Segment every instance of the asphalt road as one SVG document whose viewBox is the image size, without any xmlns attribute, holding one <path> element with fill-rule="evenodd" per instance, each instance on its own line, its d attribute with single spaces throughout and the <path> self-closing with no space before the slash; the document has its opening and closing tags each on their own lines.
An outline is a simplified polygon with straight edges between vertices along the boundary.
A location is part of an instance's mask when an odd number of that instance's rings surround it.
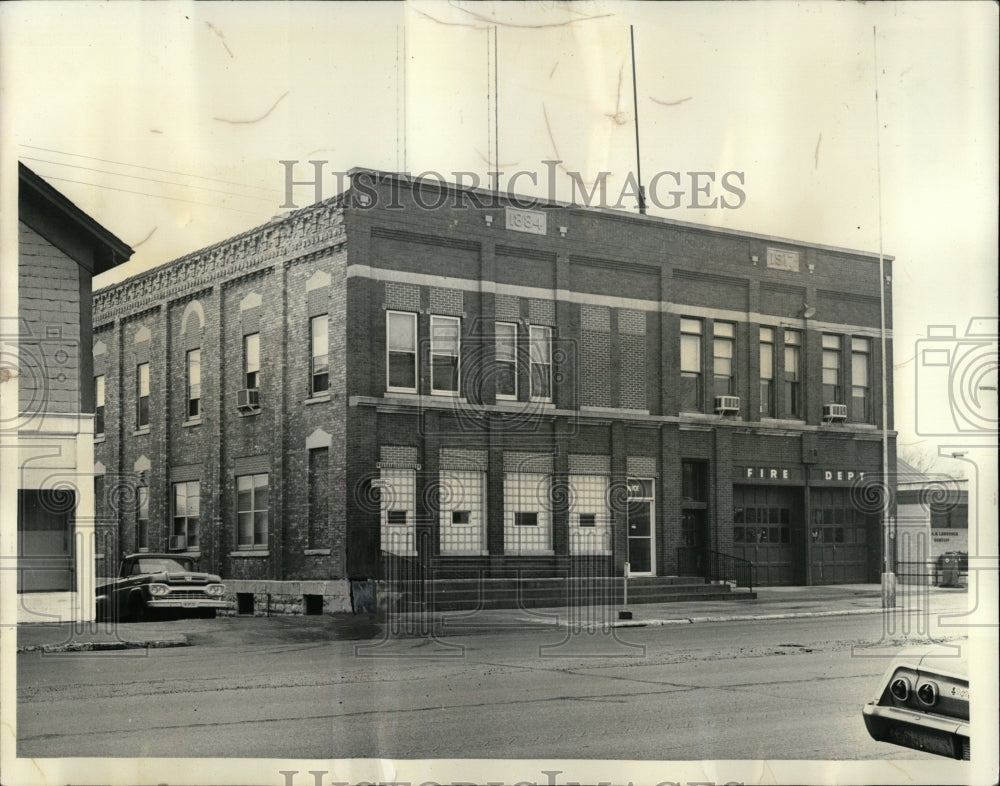
<svg viewBox="0 0 1000 786">
<path fill-rule="evenodd" d="M 178 622 L 193 646 L 173 649 L 18 656 L 18 755 L 25 756 L 312 758 L 570 758 L 676 760 L 721 759 L 879 759 L 935 757 L 872 741 L 864 728 L 860 710 L 899 644 L 884 637 L 880 614 L 809 619 L 719 623 L 628 629 L 570 636 L 565 629 L 497 632 L 440 639 L 412 638 L 380 640 L 376 628 L 339 632 L 333 641 L 330 627 L 307 617 L 294 620 L 237 618 Z"/>
</svg>

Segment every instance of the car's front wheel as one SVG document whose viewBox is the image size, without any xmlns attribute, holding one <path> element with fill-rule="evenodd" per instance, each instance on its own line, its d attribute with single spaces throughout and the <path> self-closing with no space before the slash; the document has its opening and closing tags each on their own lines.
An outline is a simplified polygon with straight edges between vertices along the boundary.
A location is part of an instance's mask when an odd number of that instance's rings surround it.
<svg viewBox="0 0 1000 786">
<path fill-rule="evenodd" d="M 136 622 L 143 622 L 149 620 L 149 610 L 143 598 L 138 594 L 133 594 L 130 599 L 129 604 L 129 619 Z"/>
</svg>

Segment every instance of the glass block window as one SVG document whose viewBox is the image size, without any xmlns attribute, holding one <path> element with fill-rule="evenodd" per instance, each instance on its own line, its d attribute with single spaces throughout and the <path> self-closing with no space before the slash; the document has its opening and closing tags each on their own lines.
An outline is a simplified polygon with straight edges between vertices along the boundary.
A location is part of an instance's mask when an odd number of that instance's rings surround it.
<svg viewBox="0 0 1000 786">
<path fill-rule="evenodd" d="M 512 472 L 504 475 L 504 550 L 507 555 L 551 550 L 551 518 L 549 506 L 549 495 L 550 475 L 539 473 L 522 473 Z"/>
<path fill-rule="evenodd" d="M 441 470 L 440 475 L 439 515 L 440 527 L 440 553 L 472 552 L 479 553 L 485 549 L 484 473 L 479 471 L 451 470 Z"/>
<path fill-rule="evenodd" d="M 570 487 L 569 530 L 570 554 L 611 554 L 611 518 L 607 495 L 609 484 L 609 477 L 601 475 L 569 475 L 568 482 Z"/>
<path fill-rule="evenodd" d="M 416 554 L 415 528 L 415 473 L 414 469 L 382 468 L 378 482 L 381 516 L 381 547 L 384 552 L 405 556 Z"/>
</svg>

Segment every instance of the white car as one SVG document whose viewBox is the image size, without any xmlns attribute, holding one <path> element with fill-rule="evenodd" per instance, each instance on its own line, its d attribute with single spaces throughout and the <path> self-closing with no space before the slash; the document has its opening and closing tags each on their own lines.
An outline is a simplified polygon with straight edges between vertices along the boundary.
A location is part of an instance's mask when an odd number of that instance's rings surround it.
<svg viewBox="0 0 1000 786">
<path fill-rule="evenodd" d="M 869 734 L 877 740 L 956 759 L 968 760 L 970 756 L 969 709 L 969 684 L 967 664 L 964 657 L 955 647 L 939 646 L 908 649 L 895 658 L 878 685 L 876 696 L 863 707 L 863 717 Z"/>
</svg>

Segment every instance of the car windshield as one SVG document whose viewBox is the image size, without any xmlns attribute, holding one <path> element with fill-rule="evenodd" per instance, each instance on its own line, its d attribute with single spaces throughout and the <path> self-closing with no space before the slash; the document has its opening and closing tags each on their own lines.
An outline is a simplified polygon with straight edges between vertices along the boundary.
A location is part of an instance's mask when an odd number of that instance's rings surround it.
<svg viewBox="0 0 1000 786">
<path fill-rule="evenodd" d="M 147 558 L 137 560 L 133 566 L 132 575 L 163 572 L 182 572 L 191 570 L 191 563 L 187 560 L 180 560 L 168 558 Z"/>
</svg>

